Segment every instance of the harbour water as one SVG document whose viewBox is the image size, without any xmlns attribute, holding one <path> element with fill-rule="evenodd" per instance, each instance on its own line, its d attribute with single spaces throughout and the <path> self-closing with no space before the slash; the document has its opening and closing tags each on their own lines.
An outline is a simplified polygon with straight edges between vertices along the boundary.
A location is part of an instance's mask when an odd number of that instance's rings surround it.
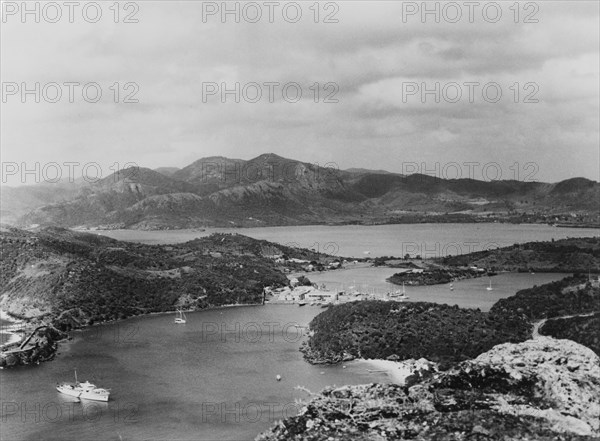
<svg viewBox="0 0 600 441">
<path fill-rule="evenodd" d="M 187 314 L 187 325 L 175 325 L 173 314 L 147 316 L 94 327 L 75 333 L 72 341 L 61 344 L 56 360 L 35 366 L 0 371 L 2 390 L 1 421 L 2 440 L 31 440 L 46 439 L 82 441 L 87 440 L 250 440 L 283 417 L 294 415 L 300 407 L 295 400 L 308 397 L 307 393 L 295 387 L 302 386 L 314 392 L 328 385 L 358 384 L 389 381 L 385 374 L 369 373 L 363 365 L 350 363 L 346 366 L 313 366 L 303 361 L 299 348 L 309 321 L 323 309 L 308 306 L 301 308 L 295 305 L 271 305 L 267 306 L 225 308 Z M 86 380 L 112 390 L 109 403 L 78 402 L 55 391 L 56 382 L 72 381 L 75 367 L 80 381 Z M 275 379 L 280 373 L 281 381 Z"/>
<path fill-rule="evenodd" d="M 453 291 L 448 284 L 425 286 L 405 286 L 405 290 L 410 301 L 421 301 L 455 305 L 466 308 L 477 308 L 487 312 L 499 299 L 511 296 L 520 290 L 562 279 L 572 274 L 554 273 L 502 273 L 495 276 L 461 280 L 453 282 Z M 383 294 L 401 289 L 401 287 L 386 282 L 384 280 L 400 270 L 391 268 L 368 268 L 362 267 L 354 269 L 350 265 L 347 269 L 330 271 L 321 273 L 315 272 L 303 273 L 311 282 L 325 285 L 329 290 L 346 289 L 352 285 L 361 292 L 369 294 L 374 293 L 379 297 Z M 486 290 L 491 279 L 493 289 L 490 291 Z"/>
<path fill-rule="evenodd" d="M 460 254 L 533 241 L 547 241 L 571 237 L 599 237 L 600 230 L 585 228 L 558 228 L 543 224 L 511 224 L 491 223 L 459 224 L 409 224 L 366 226 L 353 225 L 343 226 L 295 226 L 234 229 L 222 229 L 208 228 L 204 230 L 140 231 L 130 230 L 96 231 L 96 233 L 122 240 L 152 244 L 180 243 L 217 232 L 226 233 L 236 233 L 291 246 L 297 246 L 343 257 L 366 257 L 389 256 L 403 257 L 406 253 L 413 255 L 419 254 L 423 257 L 434 257 Z"/>
<path fill-rule="evenodd" d="M 386 374 L 368 372 L 364 363 L 349 363 L 345 366 L 312 366 L 304 361 L 298 349 L 311 319 L 323 310 L 319 307 L 287 305 L 227 308 L 187 313 L 187 325 L 175 325 L 173 314 L 140 317 L 75 332 L 73 340 L 62 343 L 56 360 L 35 366 L 0 371 L 2 391 L 1 416 L 1 440 L 167 440 L 250 440 L 283 417 L 294 415 L 299 408 L 296 400 L 309 397 L 298 385 L 316 392 L 329 385 L 355 384 L 390 381 Z M 322 244 L 335 243 L 338 255 L 362 257 L 367 249 L 371 255 L 401 255 L 402 245 L 411 242 L 431 250 L 438 243 L 495 242 L 499 245 L 572 236 L 595 236 L 596 230 L 578 230 L 526 225 L 478 224 L 426 225 L 389 225 L 377 227 L 286 227 L 236 230 L 252 237 L 324 250 Z M 563 274 L 526 274 L 502 274 L 492 277 L 493 291 L 487 291 L 488 277 L 455 282 L 453 291 L 446 285 L 405 288 L 412 301 L 430 301 L 486 310 L 500 298 L 512 295 L 518 290 L 562 278 Z M 324 283 L 332 289 L 353 284 L 363 289 L 383 292 L 393 288 L 384 280 L 398 270 L 359 267 L 307 275 L 313 282 Z M 75 402 L 55 391 L 55 383 L 72 380 L 75 367 L 80 378 L 112 390 L 109 403 Z M 181 231 L 127 231 L 97 232 L 114 238 L 149 243 L 178 243 L 215 232 Z"/>
</svg>

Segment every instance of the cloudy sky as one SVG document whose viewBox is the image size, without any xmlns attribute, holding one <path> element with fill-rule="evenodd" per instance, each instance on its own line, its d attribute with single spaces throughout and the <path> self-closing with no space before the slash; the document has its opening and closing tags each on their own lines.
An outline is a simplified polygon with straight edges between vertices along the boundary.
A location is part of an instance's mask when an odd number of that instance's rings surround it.
<svg viewBox="0 0 600 441">
<path fill-rule="evenodd" d="M 1 38 L 2 113 L 1 118 L 1 162 L 23 165 L 72 162 L 100 164 L 105 177 L 113 164 L 135 163 L 152 168 L 164 166 L 182 167 L 202 157 L 218 155 L 246 159 L 268 152 L 319 164 L 334 162 L 341 168 L 360 167 L 400 172 L 425 171 L 445 177 L 497 178 L 498 163 L 503 179 L 554 181 L 576 176 L 599 180 L 599 2 L 531 2 L 514 7 L 512 2 L 481 2 L 471 11 L 462 4 L 429 3 L 429 8 L 439 8 L 439 24 L 434 13 L 421 17 L 420 2 L 321 2 L 316 9 L 311 2 L 274 2 L 271 18 L 269 5 L 228 2 L 229 8 L 240 12 L 221 16 L 221 2 L 121 2 L 117 18 L 110 2 L 100 2 L 101 18 L 93 7 L 74 9 L 71 24 L 68 7 L 40 5 L 39 24 L 34 14 L 22 15 L 21 2 L 4 2 Z M 40 83 L 40 103 L 34 93 L 23 95 L 23 86 L 33 90 Z M 239 83 L 239 102 L 233 93 L 221 96 L 223 87 L 234 90 Z M 98 86 L 103 95 L 93 103 Z M 74 102 L 69 102 L 70 86 Z"/>
</svg>

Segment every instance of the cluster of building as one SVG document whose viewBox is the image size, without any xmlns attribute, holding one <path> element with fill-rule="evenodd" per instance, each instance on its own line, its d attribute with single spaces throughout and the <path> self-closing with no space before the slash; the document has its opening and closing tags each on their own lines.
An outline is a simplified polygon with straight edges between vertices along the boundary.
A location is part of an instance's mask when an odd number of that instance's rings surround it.
<svg viewBox="0 0 600 441">
<path fill-rule="evenodd" d="M 342 268 L 344 264 L 354 263 L 354 264 L 358 263 L 358 260 L 354 260 L 338 259 L 327 262 L 321 262 L 314 260 L 311 261 L 297 258 L 288 258 L 284 255 L 279 254 L 266 255 L 273 259 L 276 264 L 293 267 L 295 272 L 301 270 L 306 272 L 330 270 Z M 286 272 L 290 272 L 290 268 L 285 268 Z"/>
<path fill-rule="evenodd" d="M 324 286 L 318 287 L 297 285 L 297 279 L 291 279 L 291 287 L 286 287 L 277 289 L 272 292 L 275 301 L 283 302 L 300 303 L 304 302 L 311 303 L 331 303 L 338 302 L 343 292 L 335 290 L 333 291 L 327 290 Z"/>
</svg>

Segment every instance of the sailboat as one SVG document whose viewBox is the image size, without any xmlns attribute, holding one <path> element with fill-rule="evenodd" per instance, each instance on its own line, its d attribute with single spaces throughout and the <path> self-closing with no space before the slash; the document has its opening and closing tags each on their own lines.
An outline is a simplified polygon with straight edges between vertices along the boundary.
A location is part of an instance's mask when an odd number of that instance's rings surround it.
<svg viewBox="0 0 600 441">
<path fill-rule="evenodd" d="M 451 284 L 448 286 L 450 286 L 450 290 L 453 291 L 454 289 L 453 283 L 449 283 Z"/>
<path fill-rule="evenodd" d="M 75 383 L 66 383 L 57 384 L 56 389 L 61 393 L 81 399 L 85 399 L 97 401 L 108 401 L 110 393 L 108 389 L 99 388 L 95 385 L 87 381 L 79 383 L 77 379 L 77 374 L 75 369 Z"/>
<path fill-rule="evenodd" d="M 485 290 L 491 291 L 493 290 L 491 282 L 491 278 L 489 281 L 489 286 L 485 288 L 487 289 Z"/>
<path fill-rule="evenodd" d="M 398 297 L 399 302 L 400 301 L 403 301 L 410 298 L 410 297 L 406 295 L 405 289 L 405 285 L 403 281 L 402 290 L 401 294 Z"/>
<path fill-rule="evenodd" d="M 177 310 L 178 314 L 176 318 L 175 319 L 175 323 L 178 324 L 185 324 L 186 322 L 186 317 L 182 310 Z"/>
</svg>

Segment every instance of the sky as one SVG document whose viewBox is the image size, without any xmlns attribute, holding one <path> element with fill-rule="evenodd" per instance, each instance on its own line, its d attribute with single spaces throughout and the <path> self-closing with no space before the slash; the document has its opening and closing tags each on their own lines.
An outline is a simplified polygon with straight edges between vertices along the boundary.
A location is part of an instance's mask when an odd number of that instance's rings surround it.
<svg viewBox="0 0 600 441">
<path fill-rule="evenodd" d="M 2 2 L 0 71 L 2 82 L 0 129 L 2 182 L 8 185 L 70 177 L 107 175 L 132 163 L 146 167 L 183 167 L 203 157 L 216 156 L 250 159 L 267 152 L 312 163 L 385 170 L 402 173 L 420 172 L 445 178 L 511 179 L 553 182 L 579 176 L 599 181 L 599 52 L 599 5 L 598 1 L 478 2 L 471 9 L 463 2 L 427 2 L 424 12 L 421 2 L 344 1 L 332 2 L 118 2 L 79 2 L 71 11 L 65 3 L 28 2 L 25 16 L 20 2 Z"/>
</svg>

